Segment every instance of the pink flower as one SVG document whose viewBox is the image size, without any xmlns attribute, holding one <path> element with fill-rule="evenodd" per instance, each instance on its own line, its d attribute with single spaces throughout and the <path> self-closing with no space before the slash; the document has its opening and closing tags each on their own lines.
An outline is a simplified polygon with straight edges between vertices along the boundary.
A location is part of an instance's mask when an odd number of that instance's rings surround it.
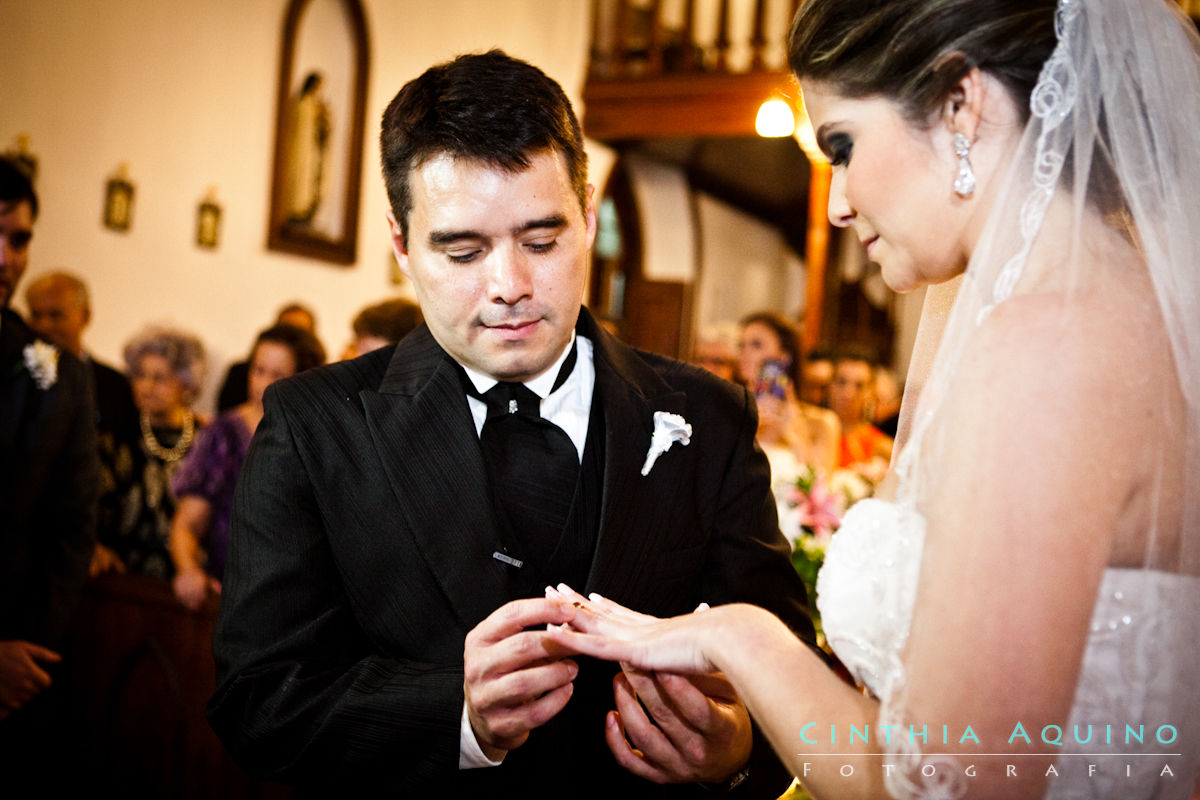
<svg viewBox="0 0 1200 800">
<path fill-rule="evenodd" d="M 796 489 L 796 504 L 800 510 L 799 519 L 802 528 L 811 530 L 814 537 L 823 543 L 827 543 L 841 522 L 841 498 L 839 494 L 829 491 L 821 479 L 815 479 L 807 493 Z"/>
</svg>

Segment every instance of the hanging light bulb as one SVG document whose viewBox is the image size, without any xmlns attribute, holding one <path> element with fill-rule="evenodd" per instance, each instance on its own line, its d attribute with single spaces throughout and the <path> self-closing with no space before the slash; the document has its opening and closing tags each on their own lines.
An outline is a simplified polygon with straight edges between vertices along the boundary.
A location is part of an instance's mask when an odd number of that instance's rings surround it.
<svg viewBox="0 0 1200 800">
<path fill-rule="evenodd" d="M 795 121 L 791 107 L 784 99 L 774 98 L 766 101 L 759 108 L 756 119 L 756 131 L 760 136 L 772 138 L 790 136 L 795 128 Z"/>
</svg>

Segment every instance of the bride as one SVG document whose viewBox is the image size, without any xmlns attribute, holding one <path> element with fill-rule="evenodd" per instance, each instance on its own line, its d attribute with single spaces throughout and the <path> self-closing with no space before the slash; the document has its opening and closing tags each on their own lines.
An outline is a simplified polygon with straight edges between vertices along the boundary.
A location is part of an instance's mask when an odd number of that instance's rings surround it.
<svg viewBox="0 0 1200 800">
<path fill-rule="evenodd" d="M 1200 229 L 1200 49 L 1194 27 L 1166 0 L 807 0 L 793 24 L 788 48 L 819 143 L 834 166 L 829 219 L 855 231 L 891 286 L 901 292 L 930 284 L 901 423 L 890 494 L 853 506 L 829 549 L 817 596 L 829 642 L 860 685 L 845 684 L 768 612 L 747 605 L 722 606 L 667 620 L 641 616 L 612 600 L 555 589 L 578 607 L 571 625 L 550 635 L 570 650 L 662 672 L 724 672 L 792 771 L 815 797 L 1036 797 L 1187 798 L 1197 785 L 1200 738 Z M 649 742 L 630 741 L 621 757 L 636 760 Z"/>
</svg>

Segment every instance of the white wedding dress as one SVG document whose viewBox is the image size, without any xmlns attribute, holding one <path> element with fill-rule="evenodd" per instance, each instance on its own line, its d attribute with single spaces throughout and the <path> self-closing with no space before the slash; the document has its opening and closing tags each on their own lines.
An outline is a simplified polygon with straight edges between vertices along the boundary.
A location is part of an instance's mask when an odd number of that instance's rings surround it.
<svg viewBox="0 0 1200 800">
<path fill-rule="evenodd" d="M 1048 778 L 1046 798 L 1187 798 L 1199 757 L 1195 732 L 1200 710 L 1191 674 L 1200 669 L 1200 578 L 1150 570 L 1113 568 L 1106 570 L 1095 607 L 1081 673 L 1069 719 L 1062 724 L 1064 747 L 1055 767 L 1059 777 Z M 901 674 L 900 655 L 908 634 L 918 579 L 924 536 L 924 519 L 913 507 L 871 498 L 861 501 L 850 508 L 830 545 L 817 584 L 817 602 L 828 643 L 857 680 L 884 701 Z M 1144 726 L 1144 744 L 1125 744 L 1125 725 Z M 1173 724 L 1179 737 L 1169 744 L 1159 744 L 1156 737 L 1162 724 Z M 1076 744 L 1073 725 L 1086 740 L 1089 723 L 1093 734 L 1088 744 Z M 1116 755 L 1139 751 L 1156 755 L 1132 757 Z M 1175 773 L 1174 779 L 1161 776 L 1165 764 Z M 997 576 L 997 593 L 1003 593 L 1002 576 Z M 1162 738 L 1171 739 L 1170 729 L 1162 729 Z M 1028 733 L 1036 741 L 1042 732 L 1035 730 Z M 1081 754 L 1109 754 L 1091 759 Z M 1104 731 L 1111 724 L 1111 738 Z"/>
</svg>

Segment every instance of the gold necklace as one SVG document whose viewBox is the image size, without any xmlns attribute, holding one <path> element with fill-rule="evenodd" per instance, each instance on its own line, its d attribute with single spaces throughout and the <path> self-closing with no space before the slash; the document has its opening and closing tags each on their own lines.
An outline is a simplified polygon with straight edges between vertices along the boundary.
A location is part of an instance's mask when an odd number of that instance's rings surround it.
<svg viewBox="0 0 1200 800">
<path fill-rule="evenodd" d="M 140 414 L 141 431 L 144 444 L 148 453 L 168 463 L 172 463 L 181 459 L 188 450 L 192 443 L 195 431 L 195 417 L 193 412 L 189 409 L 184 411 L 184 422 L 180 438 L 172 448 L 164 448 L 157 439 L 153 431 L 147 414 Z"/>
</svg>

